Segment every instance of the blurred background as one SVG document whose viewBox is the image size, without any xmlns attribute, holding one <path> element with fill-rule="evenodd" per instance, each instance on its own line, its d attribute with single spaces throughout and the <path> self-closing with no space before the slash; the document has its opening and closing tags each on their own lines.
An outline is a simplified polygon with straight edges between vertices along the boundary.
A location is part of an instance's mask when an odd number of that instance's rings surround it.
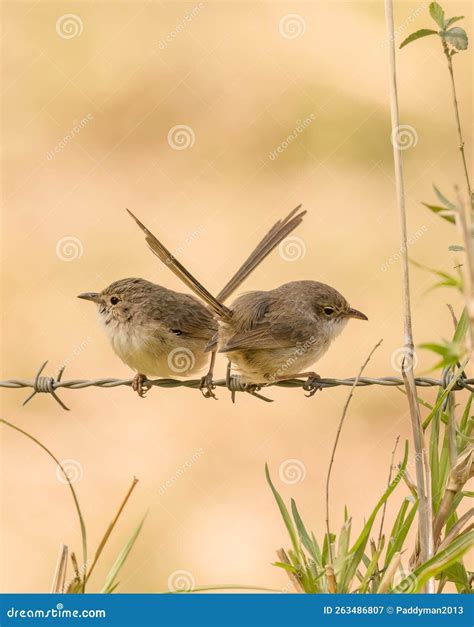
<svg viewBox="0 0 474 627">
<path fill-rule="evenodd" d="M 76 299 L 78 292 L 99 291 L 117 278 L 140 276 L 180 291 L 180 282 L 152 256 L 124 207 L 141 217 L 213 293 L 218 291 L 273 222 L 301 202 L 309 213 L 293 239 L 272 254 L 245 284 L 245 289 L 272 288 L 299 277 L 331 283 L 370 318 L 368 323 L 352 320 L 316 368 L 323 377 L 353 377 L 377 341 L 384 340 L 367 368 L 367 376 L 397 376 L 403 344 L 400 253 L 390 139 L 387 50 L 382 2 L 17 2 L 4 3 L 3 51 L 2 378 L 32 379 L 46 358 L 48 375 L 66 364 L 65 379 L 133 376 L 111 350 L 92 304 Z M 113 560 L 147 509 L 147 521 L 120 578 L 122 592 L 160 592 L 182 570 L 198 585 L 229 583 L 288 588 L 286 573 L 270 565 L 288 538 L 263 473 L 266 461 L 281 495 L 295 498 L 305 521 L 319 539 L 324 532 L 324 482 L 335 433 L 348 390 L 339 386 L 306 399 L 302 390 L 270 389 L 271 405 L 240 393 L 234 406 L 225 390 L 218 389 L 218 402 L 204 399 L 197 390 L 154 388 L 143 401 L 126 388 L 61 391 L 69 413 L 44 394 L 22 408 L 27 390 L 3 390 L 3 417 L 36 436 L 70 467 L 86 520 L 92 553 L 135 475 L 140 481 L 91 580 L 90 591 L 99 589 Z M 438 38 L 423 39 L 398 53 L 399 91 L 404 150 L 410 258 L 449 272 L 459 262 L 447 246 L 459 242 L 456 230 L 420 205 L 434 200 L 433 182 L 449 196 L 463 182 L 447 70 Z M 55 464 L 25 437 L 2 428 L 2 590 L 10 592 L 48 592 L 61 541 L 80 554 L 79 529 L 69 489 L 57 477 Z M 357 390 L 342 434 L 332 479 L 331 524 L 339 529 L 346 504 L 358 530 L 385 488 L 395 439 L 411 437 L 406 399 L 397 389 L 374 387 Z M 451 337 L 452 323 L 446 302 L 460 312 L 461 301 L 452 290 L 427 291 L 435 279 L 419 268 L 411 268 L 413 319 L 416 343 Z M 472 56 L 467 51 L 454 57 L 468 159 L 471 155 Z M 430 27 L 428 3 L 395 2 L 396 44 L 417 28 Z M 443 1 L 447 14 L 468 16 L 462 26 L 472 34 L 469 3 Z M 435 362 L 431 353 L 417 349 L 417 373 L 425 373 Z M 407 491 L 401 485 L 388 511 L 388 518 Z M 226 361 L 219 357 L 216 376 L 224 376 Z"/>
</svg>

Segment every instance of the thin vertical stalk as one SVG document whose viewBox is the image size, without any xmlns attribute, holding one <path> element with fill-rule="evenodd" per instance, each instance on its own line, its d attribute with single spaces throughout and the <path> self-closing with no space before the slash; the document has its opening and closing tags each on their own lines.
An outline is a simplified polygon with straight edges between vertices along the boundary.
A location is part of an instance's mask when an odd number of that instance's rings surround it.
<svg viewBox="0 0 474 627">
<path fill-rule="evenodd" d="M 390 102 L 393 152 L 397 202 L 400 230 L 404 312 L 404 333 L 405 357 L 402 373 L 408 400 L 415 448 L 416 478 L 419 503 L 419 521 L 420 557 L 423 562 L 433 556 L 433 536 L 431 486 L 430 472 L 417 397 L 416 386 L 413 371 L 413 362 L 414 346 L 411 315 L 409 276 L 407 245 L 407 228 L 402 161 L 400 146 L 396 139 L 397 133 L 400 125 L 399 120 L 398 98 L 396 74 L 395 47 L 395 42 L 393 18 L 393 0 L 384 0 L 389 56 Z M 426 586 L 426 592 L 434 592 L 434 580 L 429 580 Z"/>
<path fill-rule="evenodd" d="M 443 50 L 447 59 L 449 74 L 450 74 L 453 103 L 456 121 L 458 137 L 459 142 L 458 147 L 461 155 L 464 171 L 471 209 L 473 208 L 473 198 L 464 148 L 464 141 L 462 133 L 457 97 L 452 58 L 447 43 L 442 39 Z"/>
</svg>

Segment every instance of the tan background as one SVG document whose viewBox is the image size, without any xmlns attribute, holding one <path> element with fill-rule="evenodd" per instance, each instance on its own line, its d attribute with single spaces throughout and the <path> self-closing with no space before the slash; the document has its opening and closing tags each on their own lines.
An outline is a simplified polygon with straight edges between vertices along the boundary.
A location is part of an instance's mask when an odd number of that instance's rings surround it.
<svg viewBox="0 0 474 627">
<path fill-rule="evenodd" d="M 369 375 L 396 375 L 392 363 L 403 343 L 398 228 L 394 199 L 387 85 L 387 55 L 382 2 L 314 2 L 301 3 L 203 2 L 193 20 L 184 19 L 197 4 L 176 2 L 39 2 L 9 2 L 4 5 L 3 68 L 3 321 L 3 378 L 31 378 L 46 358 L 50 375 L 66 360 L 65 378 L 130 377 L 130 372 L 112 353 L 91 304 L 75 299 L 79 291 L 100 290 L 115 279 L 138 275 L 179 290 L 180 283 L 151 256 L 123 208 L 129 207 L 157 232 L 212 291 L 217 291 L 272 222 L 302 201 L 310 213 L 296 235 L 303 240 L 307 254 L 292 262 L 275 252 L 245 285 L 249 289 L 274 286 L 299 277 L 330 282 L 371 319 L 368 323 L 353 320 L 317 368 L 322 376 L 352 377 L 379 338 L 385 340 L 367 369 Z M 273 405 L 240 394 L 234 406 L 223 389 L 217 402 L 206 400 L 196 391 L 154 389 L 143 401 L 124 388 L 61 392 L 71 411 L 67 414 L 48 396 L 39 397 L 23 408 L 24 390 L 4 392 L 3 416 L 40 438 L 61 459 L 79 463 L 83 478 L 75 484 L 86 516 L 92 552 L 134 474 L 141 481 L 90 584 L 97 591 L 109 566 L 145 510 L 150 509 L 144 530 L 121 576 L 121 592 L 165 591 L 169 576 L 176 570 L 188 570 L 197 584 L 236 583 L 286 588 L 286 574 L 272 566 L 276 549 L 289 543 L 263 473 L 266 460 L 281 494 L 296 499 L 305 520 L 320 539 L 324 530 L 324 481 L 333 439 L 347 389 L 326 390 L 309 401 L 301 391 L 272 389 Z M 398 54 L 401 120 L 415 129 L 418 144 L 404 152 L 411 257 L 450 272 L 458 259 L 446 249 L 459 238 L 450 225 L 432 217 L 419 202 L 434 200 L 432 181 L 450 195 L 454 183 L 463 184 L 445 63 L 436 38 L 419 41 Z M 60 540 L 80 553 L 78 526 L 68 488 L 57 480 L 53 462 L 19 434 L 3 429 L 2 554 L 3 591 L 48 591 Z M 407 407 L 400 391 L 378 387 L 357 391 L 336 458 L 332 495 L 333 526 L 339 528 L 346 503 L 358 530 L 384 488 L 395 437 L 409 437 Z M 450 337 L 452 325 L 446 301 L 460 309 L 460 300 L 451 290 L 425 292 L 434 280 L 419 269 L 412 269 L 414 331 L 417 343 Z M 454 59 L 469 156 L 471 154 L 471 55 L 465 52 Z M 396 2 L 397 42 L 413 30 L 430 24 L 430 18 L 419 3 Z M 166 140 L 170 128 L 181 123 L 192 128 L 196 143 L 186 150 L 173 150 Z M 280 465 L 288 459 L 297 459 L 307 468 L 305 480 L 288 486 L 277 476 Z M 306 31 L 292 40 L 279 33 L 280 20 L 293 12 L 302 17 Z M 58 20 L 67 13 L 78 15 L 80 34 L 69 39 L 57 35 Z M 276 160 L 268 158 L 302 120 L 313 115 L 314 120 Z M 50 159 L 46 156 L 89 114 L 88 123 Z M 468 3 L 444 1 L 448 14 L 470 16 Z M 158 490 L 191 459 L 190 468 L 162 495 Z M 435 363 L 431 355 L 419 349 L 418 373 Z M 165 38 L 182 23 L 181 32 L 168 43 Z M 401 486 L 393 505 L 406 493 Z M 470 18 L 462 24 L 472 34 Z"/>
</svg>

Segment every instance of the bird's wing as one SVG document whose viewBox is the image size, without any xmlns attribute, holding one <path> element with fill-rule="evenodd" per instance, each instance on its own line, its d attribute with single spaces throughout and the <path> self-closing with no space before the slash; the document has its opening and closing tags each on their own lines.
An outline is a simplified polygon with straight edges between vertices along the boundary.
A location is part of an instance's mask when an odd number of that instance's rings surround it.
<svg viewBox="0 0 474 627">
<path fill-rule="evenodd" d="M 176 293 L 174 301 L 169 306 L 165 307 L 160 306 L 156 313 L 156 318 L 161 324 L 174 333 L 185 336 L 205 339 L 210 340 L 217 329 L 217 324 L 211 312 L 195 298 L 189 295 Z"/>
<path fill-rule="evenodd" d="M 295 346 L 295 341 L 293 337 L 293 326 L 289 321 L 286 325 L 281 322 L 277 324 L 273 324 L 269 322 L 263 322 L 254 328 L 236 333 L 230 337 L 226 341 L 219 350 L 219 352 L 226 352 L 245 349 L 248 350 L 287 348 Z"/>
</svg>

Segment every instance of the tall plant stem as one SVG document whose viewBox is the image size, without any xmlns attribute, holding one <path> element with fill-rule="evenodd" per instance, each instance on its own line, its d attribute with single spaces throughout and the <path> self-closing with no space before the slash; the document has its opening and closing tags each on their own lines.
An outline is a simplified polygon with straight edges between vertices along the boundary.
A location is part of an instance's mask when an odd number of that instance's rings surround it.
<svg viewBox="0 0 474 627">
<path fill-rule="evenodd" d="M 413 362 L 414 346 L 411 315 L 409 276 L 407 245 L 407 229 L 404 188 L 403 171 L 400 146 L 396 140 L 398 130 L 400 125 L 399 120 L 398 98 L 396 72 L 394 27 L 393 20 L 393 0 L 384 0 L 389 57 L 390 101 L 394 166 L 400 230 L 403 291 L 405 360 L 402 372 L 409 406 L 415 450 L 416 476 L 419 505 L 419 529 L 421 560 L 424 562 L 433 556 L 433 522 L 430 469 L 424 439 L 413 371 Z M 434 592 L 434 580 L 429 580 L 426 586 L 426 592 Z"/>
<path fill-rule="evenodd" d="M 442 40 L 443 50 L 446 57 L 450 76 L 454 109 L 459 143 L 458 147 L 461 155 L 464 171 L 471 209 L 472 211 L 474 207 L 474 200 L 471 186 L 464 148 L 464 142 L 463 138 L 458 105 L 456 88 L 452 58 L 448 46 L 444 40 Z"/>
</svg>

